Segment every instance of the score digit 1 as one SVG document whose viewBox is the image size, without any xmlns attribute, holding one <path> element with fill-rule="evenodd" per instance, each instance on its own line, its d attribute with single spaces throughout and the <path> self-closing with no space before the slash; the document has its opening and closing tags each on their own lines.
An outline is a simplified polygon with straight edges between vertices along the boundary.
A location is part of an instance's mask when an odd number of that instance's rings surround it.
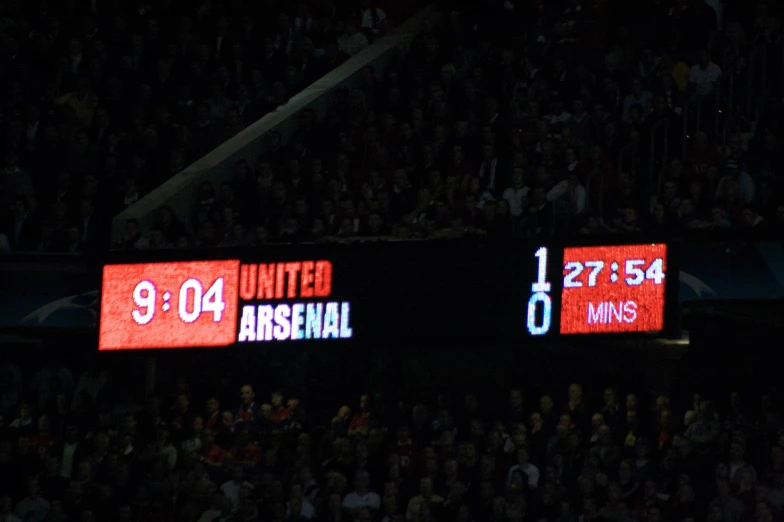
<svg viewBox="0 0 784 522">
<path fill-rule="evenodd" d="M 535 256 L 538 260 L 537 273 L 537 278 L 536 282 L 532 284 L 532 294 L 528 302 L 527 317 L 527 328 L 531 335 L 539 336 L 548 333 L 551 325 L 552 311 L 552 305 L 551 298 L 549 294 L 551 290 L 551 284 L 546 281 L 548 254 L 548 248 L 542 247 L 536 251 Z M 537 316 L 536 312 L 538 303 L 542 303 L 543 311 L 541 324 L 537 324 Z"/>
</svg>

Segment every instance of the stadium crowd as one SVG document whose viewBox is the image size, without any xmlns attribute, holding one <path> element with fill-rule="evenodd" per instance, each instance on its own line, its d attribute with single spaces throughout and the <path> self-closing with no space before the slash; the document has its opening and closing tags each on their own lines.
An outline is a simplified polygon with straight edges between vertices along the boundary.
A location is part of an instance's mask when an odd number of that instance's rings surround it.
<svg viewBox="0 0 784 522">
<path fill-rule="evenodd" d="M 119 248 L 153 248 L 247 245 L 369 236 L 450 237 L 476 234 L 498 236 L 784 227 L 781 183 L 780 109 L 782 39 L 777 3 L 764 1 L 650 0 L 634 6 L 612 0 L 498 1 L 487 4 L 446 2 L 410 49 L 381 72 L 366 69 L 362 86 L 347 92 L 323 117 L 305 109 L 299 131 L 286 142 L 277 135 L 253 163 L 236 163 L 234 179 L 218 186 L 205 182 L 191 212 L 178 215 L 166 206 L 150 229 L 130 220 Z M 366 0 L 355 10 L 331 0 L 318 3 L 188 2 L 71 2 L 61 5 L 44 1 L 3 3 L 3 79 L 6 88 L 0 122 L 3 131 L 4 169 L 0 174 L 1 250 L 74 251 L 107 246 L 110 218 L 192 162 L 355 53 L 393 25 L 383 10 Z M 761 48 L 766 49 L 764 80 L 751 64 Z M 699 112 L 688 100 L 700 96 Z M 660 121 L 666 120 L 669 134 L 664 138 Z M 617 159 L 633 149 L 625 164 Z"/>
<path fill-rule="evenodd" d="M 728 30 L 718 33 L 718 13 L 704 2 L 653 2 L 649 7 L 658 24 L 640 28 L 642 35 L 625 33 L 623 27 L 640 13 L 609 11 L 610 2 L 508 2 L 496 10 L 448 5 L 408 52 L 379 75 L 366 69 L 364 85 L 350 92 L 321 120 L 310 110 L 303 112 L 301 129 L 285 145 L 279 137 L 253 164 L 238 162 L 234 181 L 202 186 L 191 215 L 175 216 L 170 208 L 162 209 L 160 219 L 143 238 L 136 222 L 129 223 L 124 247 L 229 246 L 359 237 L 451 237 L 476 234 L 505 237 L 558 234 L 627 233 L 784 226 L 784 211 L 778 179 L 781 159 L 777 144 L 778 127 L 765 126 L 750 142 L 720 115 L 730 101 L 767 96 L 769 84 L 753 86 L 748 68 L 751 49 L 770 44 L 771 82 L 774 77 L 776 51 L 781 54 L 778 22 L 766 3 L 729 5 L 723 15 Z M 650 141 L 667 141 L 671 157 L 651 157 Z M 701 97 L 699 116 L 685 113 L 685 103 L 693 96 Z M 617 158 L 630 145 L 637 151 L 623 172 Z M 682 140 L 682 133 L 697 124 L 694 139 Z M 732 94 L 716 92 L 720 81 L 730 84 Z M 662 138 L 660 121 L 666 120 L 670 136 Z"/>
<path fill-rule="evenodd" d="M 37 0 L 3 2 L 0 6 L 0 206 L 0 250 L 74 251 L 107 245 L 110 218 L 269 111 L 273 111 L 314 80 L 336 67 L 389 30 L 393 23 L 384 10 L 365 0 L 326 0 L 315 2 L 272 0 L 257 2 L 246 0 L 71 0 L 66 2 Z M 407 17 L 413 11 L 405 1 L 394 9 Z"/>
<path fill-rule="evenodd" d="M 629 522 L 774 522 L 784 511 L 784 438 L 780 406 L 771 394 L 756 400 L 729 387 L 722 396 L 708 397 L 696 392 L 681 409 L 666 394 L 647 396 L 642 390 L 584 389 L 577 383 L 540 394 L 515 387 L 503 398 L 470 393 L 405 398 L 360 394 L 336 399 L 334 417 L 310 411 L 309 395 L 269 390 L 213 379 L 213 385 L 197 385 L 185 377 L 174 378 L 143 400 L 123 375 L 95 369 L 76 376 L 59 363 L 47 364 L 23 381 L 19 367 L 7 361 L 0 369 L 4 380 L 0 437 L 0 519 L 5 522 L 84 521 L 198 521 L 493 522 L 497 521 L 574 522 L 600 521 Z M 289 391 L 305 384 L 289 379 Z"/>
<path fill-rule="evenodd" d="M 114 246 L 125 248 L 250 245 L 354 237 L 450 237 L 468 235 L 514 236 L 721 230 L 731 228 L 766 230 L 784 224 L 781 187 L 780 108 L 782 39 L 777 4 L 763 1 L 652 0 L 633 7 L 613 0 L 525 1 L 479 4 L 446 3 L 409 50 L 382 71 L 365 70 L 362 85 L 345 93 L 324 116 L 305 109 L 300 128 L 288 141 L 275 135 L 254 162 L 237 162 L 234 180 L 217 185 L 204 183 L 190 213 L 161 208 L 159 221 L 143 231 L 137 222 L 129 220 L 124 238 Z M 237 81 L 233 55 L 213 60 L 216 82 L 191 82 L 200 53 L 176 82 L 191 87 L 185 98 L 173 96 L 171 104 L 147 103 L 157 114 L 135 122 L 125 146 L 111 147 L 113 132 L 79 134 L 84 154 L 73 154 L 77 163 L 44 170 L 58 178 L 45 185 L 54 195 L 110 192 L 99 201 L 115 201 L 112 212 L 132 203 L 204 151 L 235 132 L 252 101 L 230 102 L 222 83 L 259 100 L 256 79 L 267 80 L 262 58 L 249 80 Z M 93 206 L 81 195 L 78 211 L 48 202 L 34 211 L 26 198 L 14 198 L 7 234 L 13 247 L 29 237 L 27 248 L 53 249 L 58 230 L 70 230 L 69 249 L 79 249 L 88 239 Z M 334 63 L 335 38 L 299 36 L 296 13 L 291 13 L 291 42 L 299 57 L 323 54 L 315 63 Z M 265 108 L 249 110 L 253 118 L 286 99 L 286 80 L 267 90 L 275 100 Z M 152 92 L 145 83 L 116 106 L 127 110 L 127 99 L 144 101 Z M 181 103 L 197 108 L 189 126 L 177 121 Z M 22 233 L 28 222 L 35 231 L 44 217 L 44 236 Z M 267 40 L 271 55 L 280 58 L 279 37 Z M 10 154 L 8 170 L 20 169 L 19 154 Z M 168 131 L 174 153 L 160 155 Z M 765 74 L 760 73 L 760 49 L 765 50 Z M 146 43 L 149 30 L 130 39 Z M 79 176 L 91 164 L 98 175 Z M 55 157 L 41 149 L 37 161 Z M 229 41 L 245 33 L 233 29 Z"/>
</svg>

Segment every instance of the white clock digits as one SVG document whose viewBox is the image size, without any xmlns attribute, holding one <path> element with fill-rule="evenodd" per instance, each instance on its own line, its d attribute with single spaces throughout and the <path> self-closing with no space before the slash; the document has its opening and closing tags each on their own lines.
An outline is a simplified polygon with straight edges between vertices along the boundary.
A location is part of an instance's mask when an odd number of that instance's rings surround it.
<svg viewBox="0 0 784 522">
<path fill-rule="evenodd" d="M 181 320 L 186 323 L 194 323 L 200 316 L 204 312 L 213 314 L 213 322 L 221 322 L 225 305 L 223 297 L 224 287 L 224 278 L 220 277 L 213 284 L 205 293 L 201 282 L 197 279 L 191 278 L 184 282 L 180 290 L 179 299 L 179 306 L 178 310 Z M 189 292 L 193 292 L 192 310 L 188 310 Z"/>
<path fill-rule="evenodd" d="M 132 312 L 132 316 L 135 322 L 140 325 L 147 325 L 153 318 L 155 313 L 156 291 L 154 284 L 151 281 L 145 280 L 138 283 L 134 289 L 133 294 L 133 298 L 135 303 L 140 309 L 135 309 Z M 143 314 L 141 309 L 145 309 Z"/>
</svg>

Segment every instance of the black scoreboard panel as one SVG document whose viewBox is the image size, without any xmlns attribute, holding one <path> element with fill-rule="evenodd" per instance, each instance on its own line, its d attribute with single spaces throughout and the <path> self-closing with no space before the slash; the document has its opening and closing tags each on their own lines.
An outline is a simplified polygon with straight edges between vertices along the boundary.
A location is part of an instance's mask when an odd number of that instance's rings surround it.
<svg viewBox="0 0 784 522">
<path fill-rule="evenodd" d="M 386 340 L 463 338 L 476 340 L 521 339 L 545 339 L 561 335 L 590 334 L 659 334 L 666 330 L 670 253 L 666 244 L 605 245 L 572 247 L 525 242 L 512 246 L 451 241 L 348 245 L 309 245 L 253 251 L 218 250 L 187 258 L 170 251 L 158 257 L 119 255 L 104 264 L 101 303 L 100 350 L 212 347 L 227 347 L 237 344 L 289 342 L 325 342 L 336 339 Z"/>
</svg>

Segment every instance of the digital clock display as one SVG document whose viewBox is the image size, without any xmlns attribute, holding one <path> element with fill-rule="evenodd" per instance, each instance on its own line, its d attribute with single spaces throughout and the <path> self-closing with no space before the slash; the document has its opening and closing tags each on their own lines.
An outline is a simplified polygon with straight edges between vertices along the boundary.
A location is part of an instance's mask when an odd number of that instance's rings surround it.
<svg viewBox="0 0 784 522">
<path fill-rule="evenodd" d="M 208 347 L 227 346 L 235 342 L 238 307 L 238 275 L 240 264 L 238 260 L 210 261 L 111 265 L 104 266 L 101 302 L 101 316 L 99 336 L 99 350 L 115 350 L 172 347 Z"/>
<path fill-rule="evenodd" d="M 561 334 L 648 332 L 660 331 L 664 328 L 665 292 L 665 282 L 667 266 L 667 247 L 663 244 L 565 248 L 564 253 L 560 328 Z"/>
<path fill-rule="evenodd" d="M 293 262 L 244 264 L 237 260 L 106 265 L 103 272 L 99 350 L 112 350 L 201 347 L 220 347 L 240 343 L 319 339 L 343 339 L 353 337 L 349 302 L 332 300 L 333 268 L 329 260 L 310 260 Z"/>
</svg>

